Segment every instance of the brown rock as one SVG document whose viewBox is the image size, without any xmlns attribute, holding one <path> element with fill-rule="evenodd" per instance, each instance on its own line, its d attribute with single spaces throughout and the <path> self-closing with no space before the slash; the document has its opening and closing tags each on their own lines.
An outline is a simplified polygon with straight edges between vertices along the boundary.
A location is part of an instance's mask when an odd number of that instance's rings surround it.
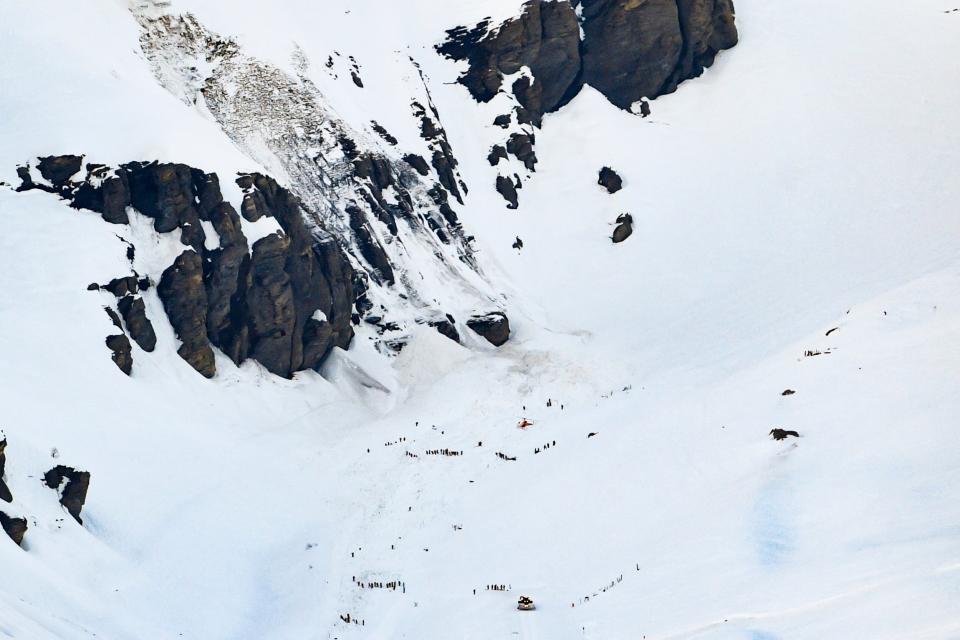
<svg viewBox="0 0 960 640">
<path fill-rule="evenodd" d="M 44 474 L 44 483 L 50 488 L 59 491 L 65 480 L 66 483 L 60 492 L 60 504 L 65 507 L 70 514 L 76 521 L 82 525 L 81 512 L 86 500 L 90 479 L 90 473 L 85 471 L 79 471 L 73 468 L 62 465 L 58 465 Z"/>
<path fill-rule="evenodd" d="M 22 518 L 14 518 L 9 516 L 0 510 L 0 526 L 13 541 L 20 547 L 28 527 L 26 519 Z"/>
<path fill-rule="evenodd" d="M 127 296 L 118 300 L 118 308 L 124 320 L 127 330 L 131 336 L 144 351 L 151 352 L 155 349 L 157 338 L 151 321 L 147 318 L 143 299 L 138 296 Z"/>
<path fill-rule="evenodd" d="M 128 376 L 131 374 L 133 362 L 132 357 L 132 348 L 126 335 L 120 334 L 108 336 L 105 341 L 106 345 L 112 352 L 111 358 L 120 370 Z"/>
<path fill-rule="evenodd" d="M 169 319 L 182 344 L 177 353 L 204 377 L 212 378 L 216 371 L 214 354 L 208 340 L 206 332 L 207 308 L 207 298 L 203 280 L 202 260 L 195 251 L 188 249 L 178 256 L 172 265 L 164 271 L 157 289 Z"/>
<path fill-rule="evenodd" d="M 505 313 L 498 311 L 484 315 L 471 317 L 467 322 L 468 327 L 483 337 L 489 342 L 495 346 L 499 347 L 506 343 L 509 339 L 510 333 L 509 321 Z"/>
</svg>

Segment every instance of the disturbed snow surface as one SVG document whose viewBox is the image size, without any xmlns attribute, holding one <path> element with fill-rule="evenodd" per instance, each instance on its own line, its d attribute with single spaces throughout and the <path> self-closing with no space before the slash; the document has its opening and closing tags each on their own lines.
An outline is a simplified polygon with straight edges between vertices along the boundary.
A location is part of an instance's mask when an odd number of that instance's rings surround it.
<svg viewBox="0 0 960 640">
<path fill-rule="evenodd" d="M 127 379 L 110 361 L 102 340 L 111 330 L 99 293 L 84 290 L 128 269 L 117 233 L 166 249 L 145 224 L 115 229 L 44 194 L 0 190 L 0 424 L 9 440 L 6 478 L 17 500 L 1 509 L 30 519 L 24 551 L 0 539 L 0 638 L 560 638 L 960 638 L 960 458 L 955 427 L 960 381 L 960 186 L 956 178 L 960 132 L 951 118 L 959 99 L 958 22 L 945 1 L 738 2 L 742 42 L 702 78 L 655 102 L 647 121 L 616 110 L 590 89 L 546 122 L 538 137 L 539 171 L 525 183 L 520 211 L 506 211 L 485 161 L 498 101 L 477 107 L 453 80 L 457 68 L 426 53 L 445 28 L 511 9 L 510 3 L 290 3 L 284 12 L 256 2 L 240 13 L 211 0 L 182 2 L 219 32 L 240 34 L 258 56 L 280 60 L 296 42 L 316 61 L 328 47 L 358 57 L 366 88 L 358 90 L 345 75 L 316 83 L 340 117 L 379 121 L 403 142 L 416 128 L 385 51 L 412 42 L 472 192 L 461 217 L 496 288 L 506 291 L 515 336 L 503 349 L 459 346 L 426 329 L 393 361 L 375 353 L 364 334 L 317 373 L 282 381 L 250 363 L 239 369 L 218 355 L 218 379 L 205 382 L 175 354 L 175 338 L 153 289 L 144 296 L 160 342 L 152 355 L 134 349 L 135 375 Z M 3 6 L 0 178 L 10 183 L 15 164 L 45 153 L 84 152 L 107 164 L 154 156 L 223 172 L 255 168 L 205 116 L 158 87 L 137 51 L 137 27 L 120 2 L 97 6 L 101 38 L 73 32 L 90 7 Z M 83 529 L 70 520 L 38 479 L 56 461 L 93 472 Z M 633 213 L 637 233 L 622 246 L 609 243 L 610 224 L 623 210 Z M 611 197 L 593 183 L 603 164 L 620 170 L 626 188 Z M 777 444 L 765 435 L 773 427 L 797 429 L 803 437 Z M 406 590 L 360 589 L 355 582 L 403 582 Z M 533 614 L 513 609 L 521 593 L 538 601 Z M 463 451 L 462 457 L 425 455 L 436 448 Z M 356 37 L 365 19 L 372 37 Z"/>
</svg>

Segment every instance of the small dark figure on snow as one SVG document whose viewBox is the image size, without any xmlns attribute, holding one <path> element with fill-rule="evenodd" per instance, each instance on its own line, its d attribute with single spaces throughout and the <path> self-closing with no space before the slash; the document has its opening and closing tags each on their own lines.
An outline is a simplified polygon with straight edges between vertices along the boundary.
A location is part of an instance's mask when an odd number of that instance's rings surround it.
<svg viewBox="0 0 960 640">
<path fill-rule="evenodd" d="M 515 242 L 513 243 L 512 248 L 519 250 L 520 250 L 524 247 L 522 239 L 518 236 L 517 235 Z"/>
</svg>

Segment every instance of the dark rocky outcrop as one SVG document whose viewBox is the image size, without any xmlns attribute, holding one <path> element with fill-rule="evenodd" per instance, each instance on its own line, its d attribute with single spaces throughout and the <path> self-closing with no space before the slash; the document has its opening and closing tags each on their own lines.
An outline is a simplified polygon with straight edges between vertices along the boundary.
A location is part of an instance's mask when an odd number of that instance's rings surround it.
<svg viewBox="0 0 960 640">
<path fill-rule="evenodd" d="M 115 310 L 108 306 L 104 307 L 105 312 L 108 316 L 112 323 L 118 330 L 123 331 L 123 325 L 120 318 L 119 314 Z"/>
<path fill-rule="evenodd" d="M 87 164 L 87 179 L 79 186 L 74 196 L 72 207 L 80 209 L 87 209 L 100 213 L 105 221 L 114 224 L 129 224 L 129 219 L 125 208 L 130 205 L 130 194 L 127 173 L 123 171 L 112 171 L 102 165 Z"/>
<path fill-rule="evenodd" d="M 0 510 L 0 526 L 4 531 L 18 546 L 22 545 L 23 539 L 28 528 L 26 519 L 22 518 L 16 518 L 9 516 Z"/>
<path fill-rule="evenodd" d="M 499 164 L 500 160 L 507 160 L 508 158 L 507 152 L 505 147 L 501 145 L 494 145 L 491 149 L 488 155 L 488 161 L 491 166 L 495 166 Z"/>
<path fill-rule="evenodd" d="M 462 183 L 458 180 L 456 171 L 458 164 L 448 140 L 447 135 L 439 120 L 439 114 L 431 103 L 429 110 L 418 102 L 413 102 L 411 106 L 414 117 L 420 119 L 421 136 L 428 144 L 432 151 L 431 164 L 436 172 L 441 185 L 462 205 L 463 201 L 460 187 Z"/>
<path fill-rule="evenodd" d="M 447 40 L 437 48 L 440 53 L 455 60 L 468 60 L 469 68 L 459 79 L 478 101 L 487 102 L 500 91 L 504 76 L 518 72 L 524 65 L 531 69 L 535 82 L 522 77 L 510 88 L 532 122 L 539 126 L 541 116 L 562 107 L 586 84 L 593 86 L 617 106 L 626 109 L 642 98 L 652 98 L 674 91 L 680 82 L 697 76 L 712 64 L 718 51 L 733 47 L 738 42 L 732 0 L 529 0 L 520 16 L 493 28 L 488 20 L 472 28 L 458 27 L 447 32 Z M 579 24 L 574 6 L 581 5 L 582 15 Z"/>
<path fill-rule="evenodd" d="M 388 131 L 388 130 L 381 125 L 376 121 L 371 121 L 371 128 L 382 138 L 389 144 L 393 146 L 398 145 L 399 141 L 392 135 Z"/>
<path fill-rule="evenodd" d="M 135 275 L 115 278 L 105 285 L 103 285 L 99 288 L 105 289 L 118 298 L 121 298 L 128 295 L 133 295 L 139 293 L 139 280 Z"/>
<path fill-rule="evenodd" d="M 212 378 L 216 371 L 214 354 L 207 337 L 206 326 L 208 302 L 203 282 L 203 266 L 201 258 L 194 250 L 188 249 L 175 259 L 174 263 L 164 271 L 157 289 L 171 324 L 182 343 L 177 353 L 196 370 L 207 378 Z"/>
<path fill-rule="evenodd" d="M 4 438 L 0 440 L 0 500 L 10 503 L 13 499 L 11 491 L 4 481 L 5 465 L 6 461 L 5 450 L 8 441 Z"/>
<path fill-rule="evenodd" d="M 44 473 L 44 482 L 49 488 L 60 491 L 60 503 L 76 521 L 82 525 L 81 511 L 85 503 L 90 481 L 90 472 L 80 471 L 63 465 L 59 465 Z"/>
<path fill-rule="evenodd" d="M 355 205 L 351 205 L 346 208 L 350 221 L 350 226 L 354 233 L 362 256 L 375 271 L 374 274 L 388 284 L 394 284 L 394 275 L 392 267 L 385 252 L 372 234 L 362 210 Z"/>
<path fill-rule="evenodd" d="M 583 81 L 597 89 L 616 105 L 625 109 L 642 98 L 652 98 L 675 91 L 680 82 L 698 76 L 713 63 L 716 54 L 737 44 L 732 0 L 582 0 L 584 37 L 583 58 Z"/>
<path fill-rule="evenodd" d="M 518 194 L 514 182 L 508 177 L 502 175 L 497 177 L 496 182 L 496 189 L 504 198 L 508 203 L 507 208 L 512 209 L 517 209 L 519 205 L 518 198 Z"/>
<path fill-rule="evenodd" d="M 406 154 L 403 158 L 403 160 L 417 171 L 422 176 L 427 176 L 429 173 L 429 165 L 423 157 L 416 154 Z"/>
<path fill-rule="evenodd" d="M 131 374 L 133 362 L 132 355 L 132 348 L 128 338 L 124 334 L 110 335 L 105 340 L 106 345 L 112 353 L 111 358 L 120 370 L 128 376 Z"/>
<path fill-rule="evenodd" d="M 612 236 L 613 243 L 621 243 L 630 237 L 633 232 L 633 219 L 631 213 L 620 214 L 616 220 L 617 224 Z"/>
<path fill-rule="evenodd" d="M 605 166 L 599 172 L 598 184 L 602 186 L 611 194 L 618 192 L 622 189 L 622 179 L 617 172 L 610 168 Z"/>
<path fill-rule="evenodd" d="M 507 141 L 506 149 L 508 153 L 513 155 L 524 164 L 529 171 L 535 171 L 535 166 L 538 160 L 534 151 L 533 146 L 535 142 L 535 137 L 531 134 L 513 133 Z"/>
<path fill-rule="evenodd" d="M 200 215 L 196 203 L 196 193 L 194 185 L 194 171 L 186 165 L 154 163 L 132 163 L 122 166 L 127 174 L 132 206 L 144 214 L 154 219 L 154 226 L 157 231 L 163 233 L 170 232 L 180 227 L 182 244 L 192 247 L 198 254 L 203 252 L 205 236 L 200 223 Z"/>
<path fill-rule="evenodd" d="M 144 351 L 151 352 L 155 349 L 157 338 L 152 323 L 146 316 L 145 303 L 141 297 L 129 295 L 122 298 L 118 301 L 118 308 L 124 320 L 128 333 Z"/>
<path fill-rule="evenodd" d="M 58 188 L 66 187 L 69 183 L 71 178 L 81 170 L 83 157 L 74 155 L 64 155 L 60 156 L 51 156 L 40 158 L 37 167 L 42 177 Z"/>
<path fill-rule="evenodd" d="M 483 315 L 471 317 L 467 322 L 468 327 L 483 337 L 489 342 L 495 346 L 499 347 L 506 343 L 509 339 L 510 333 L 509 321 L 505 313 L 498 311 Z"/>
<path fill-rule="evenodd" d="M 517 73 L 525 66 L 530 68 L 536 82 L 518 98 L 521 105 L 531 112 L 538 124 L 541 115 L 556 110 L 570 97 L 572 86 L 577 89 L 580 70 L 580 29 L 574 7 L 568 2 L 556 2 L 541 0 L 532 0 L 526 4 L 521 16 L 507 21 L 491 32 L 489 21 L 470 29 L 461 27 L 448 31 L 448 40 L 437 48 L 440 53 L 451 58 L 469 61 L 469 69 L 459 79 L 477 100 L 487 102 L 499 92 L 504 76 Z"/>
<path fill-rule="evenodd" d="M 429 325 L 437 330 L 442 335 L 458 343 L 460 342 L 460 335 L 456 328 L 454 317 L 448 314 L 444 317 L 430 321 Z"/>
<path fill-rule="evenodd" d="M 800 436 L 798 432 L 794 430 L 787 430 L 780 428 L 774 428 L 768 434 L 775 440 L 780 441 L 785 439 L 789 437 L 794 437 L 799 438 Z"/>
</svg>

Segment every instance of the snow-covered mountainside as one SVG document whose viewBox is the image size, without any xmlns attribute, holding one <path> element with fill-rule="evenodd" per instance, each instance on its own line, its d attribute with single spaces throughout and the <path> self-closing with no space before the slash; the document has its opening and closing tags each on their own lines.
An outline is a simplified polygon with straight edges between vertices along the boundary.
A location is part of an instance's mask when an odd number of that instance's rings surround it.
<svg viewBox="0 0 960 640">
<path fill-rule="evenodd" d="M 694 0 L 285 0 L 274 2 L 207 0 L 3 1 L 0 13 L 0 637 L 32 640 L 470 638 L 960 639 L 960 400 L 960 125 L 960 7 L 950 1 Z M 520 596 L 532 598 L 534 611 L 517 610 Z"/>
</svg>

